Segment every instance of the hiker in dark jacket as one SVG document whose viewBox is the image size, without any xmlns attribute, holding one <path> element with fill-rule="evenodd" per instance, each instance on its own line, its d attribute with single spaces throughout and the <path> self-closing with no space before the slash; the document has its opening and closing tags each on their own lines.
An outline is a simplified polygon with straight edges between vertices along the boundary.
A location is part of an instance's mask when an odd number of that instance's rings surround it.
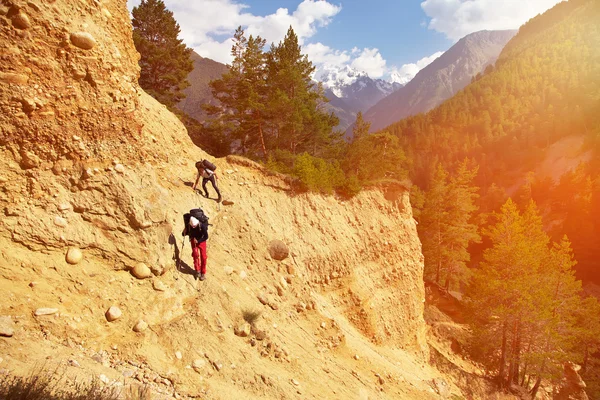
<svg viewBox="0 0 600 400">
<path fill-rule="evenodd" d="M 185 226 L 182 236 L 189 235 L 192 249 L 192 255 L 194 262 L 194 267 L 195 271 L 194 278 L 202 281 L 205 280 L 207 257 L 207 253 L 206 242 L 208 238 L 208 221 L 204 222 L 199 221 L 196 217 L 190 216 L 189 223 Z"/>
<path fill-rule="evenodd" d="M 200 177 L 202 177 L 202 187 L 204 191 L 204 196 L 209 199 L 208 189 L 207 191 L 206 183 L 210 181 L 218 196 L 217 202 L 220 202 L 222 198 L 219 190 L 217 186 L 216 181 L 218 178 L 217 173 L 205 167 L 202 161 L 198 161 L 195 165 L 197 169 L 197 177 L 193 187 L 195 191 Z"/>
</svg>

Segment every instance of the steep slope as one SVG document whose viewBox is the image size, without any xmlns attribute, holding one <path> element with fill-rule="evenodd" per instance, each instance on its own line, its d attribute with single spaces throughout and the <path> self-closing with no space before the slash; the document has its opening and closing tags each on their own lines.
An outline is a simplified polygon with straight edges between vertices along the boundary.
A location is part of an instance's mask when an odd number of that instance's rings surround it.
<svg viewBox="0 0 600 400">
<path fill-rule="evenodd" d="M 0 208 L 4 213 L 0 227 L 0 369 L 21 376 L 39 365 L 64 370 L 67 376 L 89 380 L 91 375 L 112 386 L 142 382 L 160 397 L 221 399 L 244 398 L 370 398 L 439 399 L 432 381 L 443 377 L 427 363 L 426 327 L 423 318 L 422 256 L 406 188 L 392 187 L 367 189 L 346 203 L 332 197 L 293 193 L 284 177 L 272 175 L 254 163 L 236 157 L 216 160 L 225 197 L 236 203 L 227 207 L 191 192 L 195 160 L 208 155 L 192 145 L 180 120 L 137 87 L 137 58 L 131 38 L 131 27 L 125 3 L 112 0 L 39 3 L 11 1 L 0 6 L 0 41 L 11 54 L 0 59 L 0 130 Z M 182 213 L 200 205 L 211 218 L 208 280 L 199 283 L 190 276 L 189 244 L 181 243 Z M 267 249 L 274 238 L 285 242 L 290 252 L 288 258 L 277 262 Z M 106 313 L 114 305 L 123 315 L 109 323 Z M 460 390 L 449 381 L 444 392 L 460 395 Z M 244 317 L 254 324 L 244 326 Z"/>
<path fill-rule="evenodd" d="M 209 85 L 210 81 L 221 77 L 227 70 L 227 66 L 207 58 L 202 57 L 193 51 L 191 57 L 193 64 L 193 69 L 188 75 L 187 80 L 191 85 L 182 91 L 186 96 L 176 107 L 198 121 L 202 122 L 208 116 L 202 108 L 202 104 L 211 104 L 214 100 Z"/>
<path fill-rule="evenodd" d="M 505 45 L 514 35 L 516 31 L 509 30 L 505 31 L 482 31 L 470 34 L 460 40 L 440 57 L 424 68 L 408 83 L 402 88 L 384 98 L 368 110 L 365 114 L 365 120 L 371 121 L 371 131 L 376 131 L 404 118 L 430 110 L 452 96 L 467 85 L 475 75 L 483 71 L 489 65 L 494 63 Z"/>
</svg>

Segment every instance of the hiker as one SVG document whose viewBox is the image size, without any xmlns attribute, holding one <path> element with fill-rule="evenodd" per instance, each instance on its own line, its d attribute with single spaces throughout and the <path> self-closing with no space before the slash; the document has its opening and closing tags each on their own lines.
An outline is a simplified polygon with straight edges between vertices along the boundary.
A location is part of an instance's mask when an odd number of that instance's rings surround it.
<svg viewBox="0 0 600 400">
<path fill-rule="evenodd" d="M 197 177 L 193 187 L 195 191 L 200 177 L 202 177 L 202 187 L 204 191 L 204 197 L 209 198 L 208 191 L 206 185 L 209 180 L 218 195 L 217 202 L 220 202 L 222 198 L 219 190 L 215 181 L 219 179 L 215 171 L 216 166 L 207 160 L 202 160 L 195 163 L 197 170 Z"/>
<path fill-rule="evenodd" d="M 192 249 L 192 255 L 194 262 L 194 270 L 195 268 L 194 278 L 203 281 L 205 280 L 207 259 L 207 253 L 206 242 L 208 238 L 208 219 L 201 209 L 194 209 L 184 215 L 184 220 L 185 226 L 181 236 L 189 236 Z"/>
</svg>

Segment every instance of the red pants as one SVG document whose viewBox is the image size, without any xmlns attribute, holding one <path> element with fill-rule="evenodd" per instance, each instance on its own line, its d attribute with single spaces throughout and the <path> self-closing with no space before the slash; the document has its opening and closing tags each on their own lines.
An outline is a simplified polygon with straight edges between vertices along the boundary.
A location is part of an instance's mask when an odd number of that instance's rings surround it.
<svg viewBox="0 0 600 400">
<path fill-rule="evenodd" d="M 206 248 L 206 241 L 199 243 L 194 239 L 191 241 L 192 249 L 192 255 L 194 262 L 194 267 L 196 271 L 202 274 L 206 274 L 207 255 Z"/>
</svg>

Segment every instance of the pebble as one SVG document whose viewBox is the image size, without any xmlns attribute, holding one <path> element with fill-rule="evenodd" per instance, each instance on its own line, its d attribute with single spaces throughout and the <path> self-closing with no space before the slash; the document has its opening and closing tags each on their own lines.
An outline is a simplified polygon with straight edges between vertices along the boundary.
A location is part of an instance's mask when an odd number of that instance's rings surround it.
<svg viewBox="0 0 600 400">
<path fill-rule="evenodd" d="M 224 272 L 228 275 L 230 275 L 235 271 L 233 267 L 229 266 L 225 266 L 224 268 Z"/>
<path fill-rule="evenodd" d="M 206 363 L 206 361 L 202 359 L 195 359 L 192 364 L 192 368 L 197 372 L 199 372 L 205 367 Z"/>
<path fill-rule="evenodd" d="M 243 324 L 237 327 L 234 331 L 235 335 L 241 337 L 245 337 L 249 336 L 251 331 L 251 327 L 249 323 L 243 323 Z"/>
<path fill-rule="evenodd" d="M 179 351 L 178 350 L 175 354 L 176 358 L 179 360 L 183 359 L 182 358 L 182 353 Z"/>
<path fill-rule="evenodd" d="M 242 280 L 246 279 L 248 275 L 247 275 L 246 271 L 241 271 L 239 275 Z"/>
<path fill-rule="evenodd" d="M 144 279 L 152 277 L 152 273 L 150 269 L 146 264 L 142 263 L 138 263 L 133 267 L 131 271 L 132 275 L 139 279 Z"/>
<path fill-rule="evenodd" d="M 300 385 L 299 381 L 295 380 L 297 379 L 292 379 L 292 383 L 296 386 L 299 386 Z"/>
<path fill-rule="evenodd" d="M 153 282 L 153 286 L 154 290 L 163 292 L 167 290 L 167 286 L 161 281 L 159 280 L 154 280 Z"/>
<path fill-rule="evenodd" d="M 35 316 L 40 316 L 51 315 L 56 314 L 59 310 L 56 308 L 38 308 L 34 313 Z"/>
<path fill-rule="evenodd" d="M 95 46 L 96 42 L 94 38 L 90 33 L 84 32 L 75 32 L 70 34 L 71 43 L 75 46 L 85 50 L 90 50 Z"/>
<path fill-rule="evenodd" d="M 54 219 L 54 224 L 57 226 L 62 227 L 66 227 L 68 224 L 66 219 L 62 217 L 58 216 L 57 215 Z"/>
<path fill-rule="evenodd" d="M 13 322 L 11 317 L 9 316 L 0 316 L 0 336 L 7 337 L 12 337 L 14 334 L 14 322 Z"/>
<path fill-rule="evenodd" d="M 121 164 L 116 164 L 114 169 L 115 169 L 116 172 L 123 174 L 125 171 L 125 167 Z"/>
<path fill-rule="evenodd" d="M 143 320 L 139 320 L 132 329 L 136 332 L 142 332 L 144 331 L 148 328 L 148 324 Z"/>
<path fill-rule="evenodd" d="M 27 84 L 29 77 L 26 75 L 17 73 L 5 72 L 0 72 L 0 81 L 19 85 L 23 85 Z"/>
<path fill-rule="evenodd" d="M 24 13 L 20 12 L 13 16 L 12 21 L 13 26 L 14 26 L 18 29 L 26 29 L 30 27 L 31 23 L 28 16 Z"/>
<path fill-rule="evenodd" d="M 357 355 L 355 355 L 354 358 L 355 360 L 359 360 L 360 357 Z"/>
<path fill-rule="evenodd" d="M 107 320 L 110 322 L 114 321 L 122 316 L 122 311 L 116 306 L 111 306 L 107 311 L 105 315 Z"/>
<path fill-rule="evenodd" d="M 66 257 L 67 264 L 68 263 L 74 265 L 79 263 L 82 260 L 83 256 L 82 251 L 78 248 L 74 247 L 70 247 L 67 252 Z"/>
</svg>

